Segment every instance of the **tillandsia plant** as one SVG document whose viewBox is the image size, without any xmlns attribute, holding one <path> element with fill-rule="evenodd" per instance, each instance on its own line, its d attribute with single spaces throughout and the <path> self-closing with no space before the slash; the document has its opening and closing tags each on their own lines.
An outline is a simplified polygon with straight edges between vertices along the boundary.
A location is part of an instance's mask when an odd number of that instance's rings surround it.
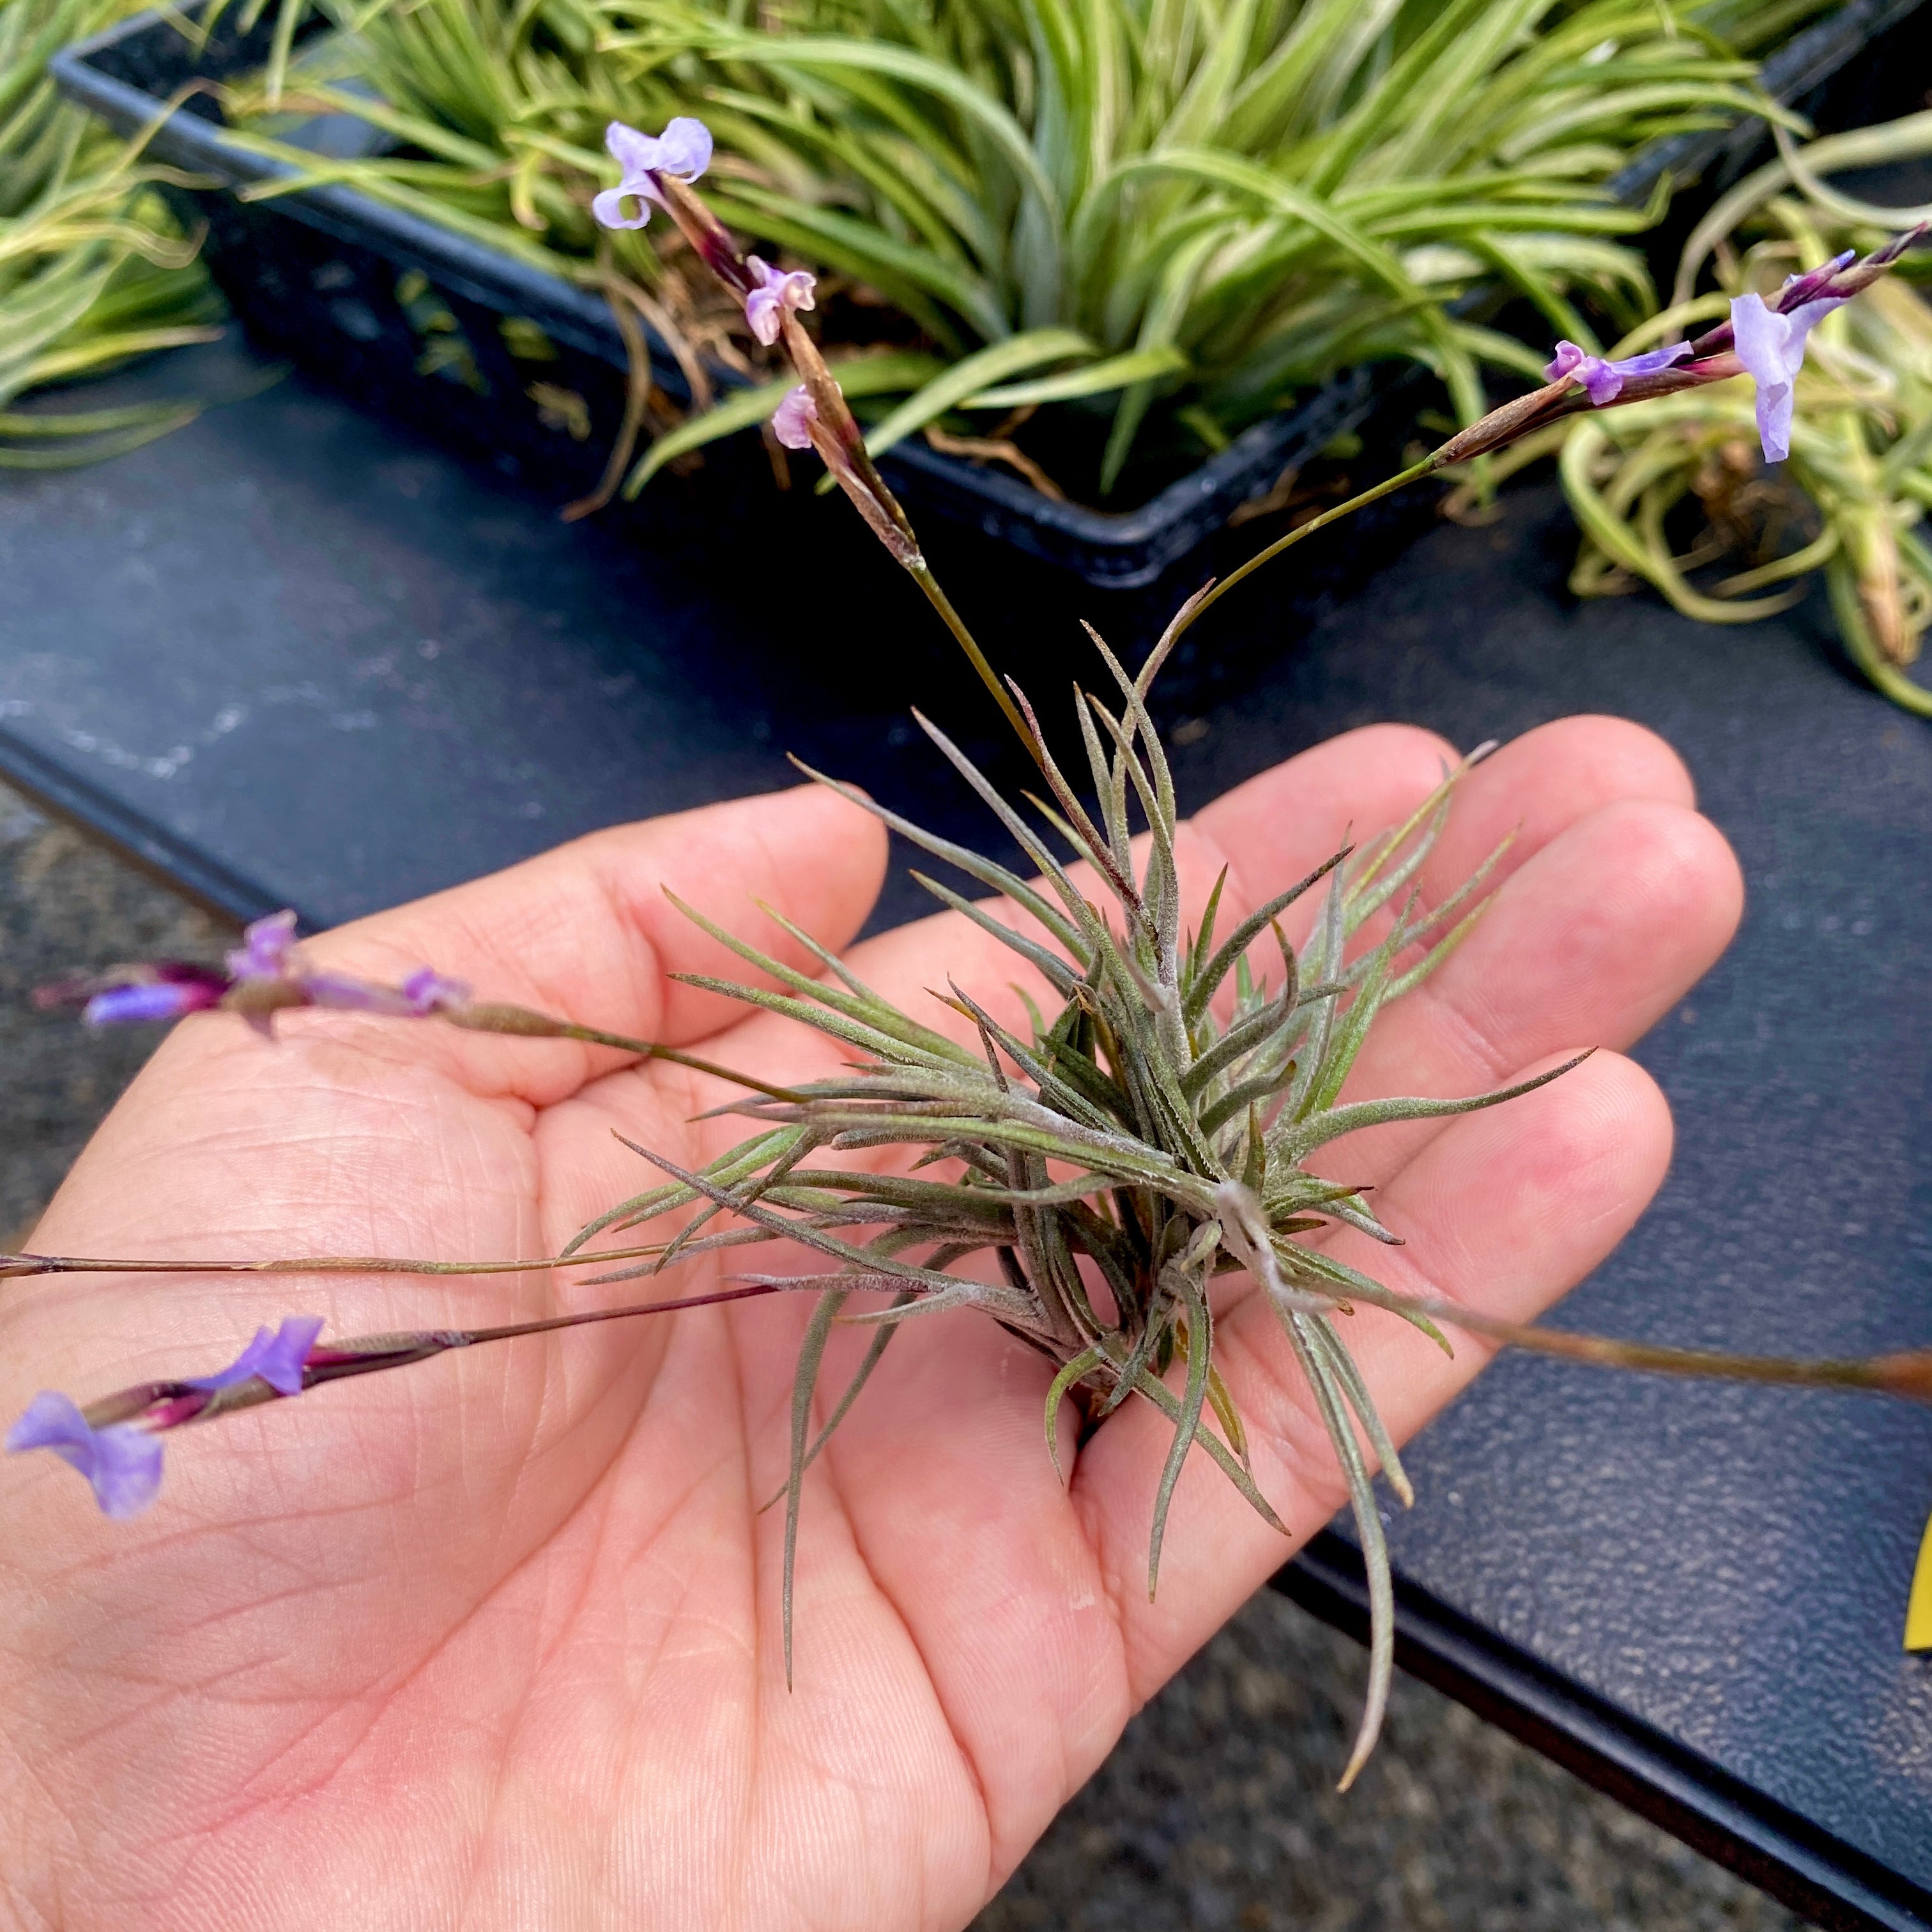
<svg viewBox="0 0 1932 1932">
<path fill-rule="evenodd" d="M 140 354 L 212 338 L 223 308 L 196 257 L 198 238 L 182 232 L 156 190 L 159 182 L 184 181 L 178 172 L 145 160 L 141 148 L 102 131 L 82 110 L 60 100 L 46 63 L 61 48 L 136 10 L 134 0 L 0 0 L 0 469 L 47 469 L 115 454 L 180 425 L 199 411 L 195 402 L 132 405 L 114 409 L 21 411 L 13 406 L 29 391 L 103 372 Z"/>
<path fill-rule="evenodd" d="M 822 346 L 877 351 L 844 380 L 874 419 L 872 453 L 915 433 L 1013 466 L 1051 493 L 1118 501 L 1186 466 L 1342 368 L 1409 358 L 1440 376 L 1463 423 L 1484 412 L 1484 371 L 1534 375 L 1522 345 L 1476 321 L 1465 299 L 1480 289 L 1526 298 L 1558 331 L 1595 350 L 1591 316 L 1620 334 L 1654 304 L 1642 257 L 1623 242 L 1658 212 L 1618 202 L 1607 185 L 1648 140 L 1766 111 L 1750 58 L 1815 8 L 1733 0 L 1664 9 L 1647 0 L 1252 0 L 1218 10 L 1175 0 L 1106 0 L 1085 7 L 951 0 L 920 6 L 825 0 L 760 16 L 692 0 L 421 0 L 342 11 L 343 29 L 230 101 L 242 136 L 297 170 L 250 196 L 342 180 L 582 278 L 638 292 L 659 331 L 755 374 L 767 358 L 644 237 L 600 238 L 588 216 L 603 125 L 702 115 L 732 151 L 713 197 L 721 217 L 827 279 Z M 290 144 L 274 115 L 303 107 L 362 116 L 392 152 L 326 162 Z M 629 478 L 633 492 L 666 460 L 756 418 L 757 402 L 733 402 L 682 428 Z"/>
<path fill-rule="evenodd" d="M 784 1649 L 790 1676 L 792 1579 L 806 1474 L 905 1325 L 964 1313 L 987 1318 L 1053 1365 L 1042 1415 L 1046 1454 L 1058 1460 L 1063 1402 L 1090 1430 L 1126 1402 L 1148 1405 L 1172 1430 L 1153 1502 L 1145 1576 L 1152 1596 L 1175 1489 L 1192 1451 L 1206 1456 L 1267 1523 L 1282 1526 L 1254 1475 L 1245 1426 L 1216 1355 L 1216 1283 L 1244 1275 L 1276 1316 L 1352 1500 L 1370 1580 L 1374 1627 L 1368 1706 L 1345 1784 L 1372 1748 L 1393 1670 L 1392 1594 L 1373 1474 L 1409 1499 L 1398 1455 L 1346 1337 L 1357 1306 L 1390 1310 L 1448 1348 L 1444 1326 L 1575 1360 L 1932 1396 L 1932 1351 L 1839 1364 L 1735 1358 L 1525 1328 L 1388 1288 L 1305 1237 L 1326 1223 L 1394 1244 L 1361 1184 L 1328 1173 L 1317 1156 L 1356 1131 L 1483 1110 L 1559 1078 L 1576 1060 L 1468 1098 L 1352 1098 L 1348 1084 L 1379 1019 L 1448 960 L 1480 918 L 1498 848 L 1458 888 L 1424 904 L 1418 880 L 1468 766 L 1450 771 L 1406 824 L 1335 851 L 1298 882 L 1237 916 L 1221 914 L 1225 872 L 1189 929 L 1184 917 L 1176 792 L 1146 700 L 1162 662 L 1216 590 L 1189 599 L 1137 672 L 1094 639 L 1113 690 L 1076 699 L 1086 795 L 1055 758 L 1023 691 L 998 677 L 933 579 L 910 526 L 871 465 L 843 396 L 797 321 L 814 289 L 742 254 L 693 186 L 712 159 L 708 130 L 687 118 L 653 136 L 613 130 L 626 172 L 600 210 L 612 222 L 667 212 L 760 334 L 785 346 L 802 380 L 786 397 L 781 434 L 817 452 L 891 555 L 924 586 L 1017 730 L 1044 788 L 1030 820 L 932 724 L 926 731 L 1038 872 L 1034 880 L 930 834 L 833 778 L 809 775 L 994 894 L 1001 910 L 927 879 L 934 897 L 1006 952 L 1045 995 L 1017 1029 L 956 984 L 940 995 L 962 1027 L 950 1033 L 909 1015 L 792 921 L 772 915 L 788 944 L 822 971 L 788 964 L 689 908 L 690 918 L 762 982 L 687 974 L 689 984 L 812 1028 L 850 1058 L 831 1075 L 784 1083 L 524 1006 L 490 1002 L 427 967 L 391 985 L 320 970 L 304 956 L 288 914 L 257 924 L 220 968 L 166 962 L 78 976 L 46 992 L 99 1024 L 226 1010 L 272 1034 L 278 1013 L 310 1006 L 449 1024 L 476 1032 L 583 1041 L 680 1064 L 727 1084 L 749 1134 L 700 1166 L 620 1136 L 662 1178 L 599 1212 L 553 1256 L 463 1262 L 350 1256 L 186 1264 L 22 1253 L 0 1258 L 0 1276 L 137 1273 L 489 1274 L 587 1268 L 609 1285 L 704 1261 L 742 1269 L 707 1292 L 515 1323 L 327 1339 L 313 1317 L 285 1317 L 212 1375 L 139 1384 L 84 1406 L 46 1391 L 12 1428 L 10 1449 L 51 1449 L 86 1474 L 110 1515 L 145 1508 L 160 1484 L 161 1435 L 332 1382 L 492 1342 L 719 1300 L 794 1293 L 813 1298 L 793 1387 L 784 1538 Z M 1566 350 L 1560 374 L 1405 474 L 1496 447 L 1563 412 L 1729 377 L 1757 352 L 1726 329 L 1620 364 Z M 1802 277 L 1766 313 L 1790 320 L 1870 285 L 1891 255 Z M 870 1332 L 867 1348 L 827 1414 L 818 1401 L 825 1352 L 840 1324 Z M 1319 908 L 1298 949 L 1281 922 L 1305 897 Z M 762 1249 L 806 1251 L 803 1270 L 758 1268 Z"/>
<path fill-rule="evenodd" d="M 1615 594 L 1649 584 L 1686 614 L 1709 622 L 1744 623 L 1790 608 L 1822 570 L 1847 652 L 1880 690 L 1906 709 L 1932 716 L 1932 694 L 1907 674 L 1932 616 L 1932 554 L 1918 528 L 1932 500 L 1932 309 L 1910 287 L 1888 280 L 1865 301 L 1808 320 L 1798 339 L 1809 349 L 1786 380 L 1748 397 L 1732 387 L 1702 390 L 1553 427 L 1519 444 L 1496 464 L 1498 476 L 1557 453 L 1565 492 L 1585 534 L 1570 586 L 1585 596 Z M 1784 152 L 1728 194 L 1689 238 L 1673 304 L 1618 345 L 1630 351 L 1723 312 L 1738 297 L 1749 314 L 1790 268 L 1932 210 L 1887 211 L 1834 192 L 1821 178 L 1836 170 L 1932 152 L 1932 114 L 1923 113 Z M 1725 294 L 1692 296 L 1696 270 L 1718 250 Z M 1732 244 L 1736 229 L 1751 218 L 1773 232 L 1739 255 Z M 1672 527 L 1679 508 L 1702 511 L 1688 529 Z M 1715 583 L 1692 577 L 1721 563 L 1730 567 Z"/>
</svg>

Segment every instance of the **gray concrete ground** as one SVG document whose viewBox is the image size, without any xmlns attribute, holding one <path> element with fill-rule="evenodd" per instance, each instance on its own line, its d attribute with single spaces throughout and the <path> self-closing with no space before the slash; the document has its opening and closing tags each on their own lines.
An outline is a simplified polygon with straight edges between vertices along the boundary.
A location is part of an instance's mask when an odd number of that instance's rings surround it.
<svg viewBox="0 0 1932 1932">
<path fill-rule="evenodd" d="M 1124 1742 L 976 1923 L 980 1932 L 1790 1932 L 1799 1922 L 1768 1900 L 1420 1684 L 1399 1678 L 1381 1753 L 1350 1796 L 1334 1793 L 1365 1680 L 1363 1652 L 1282 1598 L 1263 1592 L 1130 1726 Z M 223 927 L 135 870 L 0 790 L 0 1065 L 7 1069 L 0 1116 L 0 1240 L 24 1232 L 152 1042 L 149 1034 L 96 1035 L 30 1009 L 29 989 L 70 966 L 161 954 L 212 956 L 226 938 Z"/>
</svg>

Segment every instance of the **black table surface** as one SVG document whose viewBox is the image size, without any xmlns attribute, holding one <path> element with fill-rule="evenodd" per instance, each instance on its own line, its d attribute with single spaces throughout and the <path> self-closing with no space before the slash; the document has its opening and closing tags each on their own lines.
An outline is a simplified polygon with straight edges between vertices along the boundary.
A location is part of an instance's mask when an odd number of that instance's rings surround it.
<svg viewBox="0 0 1932 1932">
<path fill-rule="evenodd" d="M 840 507 L 749 498 L 698 532 L 670 484 L 632 538 L 598 524 L 562 526 L 540 495 L 291 376 L 108 466 L 0 483 L 0 770 L 214 902 L 243 916 L 287 904 L 324 925 L 480 873 L 592 826 L 790 782 L 793 750 L 947 831 L 986 840 L 986 824 L 904 721 L 912 699 L 951 719 L 984 714 L 908 586 L 834 530 Z M 1844 668 L 1821 606 L 1744 628 L 1696 626 L 1646 596 L 1580 604 L 1563 588 L 1574 534 L 1549 487 L 1520 492 L 1493 528 L 1435 527 L 1304 635 L 1283 634 L 1259 586 L 1242 598 L 1163 697 L 1185 801 L 1195 803 L 1337 729 L 1388 717 L 1426 723 L 1465 744 L 1592 709 L 1638 718 L 1677 746 L 1744 866 L 1750 904 L 1729 956 L 1639 1050 L 1676 1108 L 1676 1160 L 1656 1206 L 1558 1318 L 1577 1326 L 1691 1343 L 1848 1355 L 1932 1340 L 1932 1044 L 1924 980 L 1932 958 L 1924 838 L 1932 824 L 1932 729 L 1888 707 Z M 1874 1400 L 1675 1384 L 1510 1359 L 1423 1436 L 1411 1459 L 1421 1504 L 1392 1524 L 1407 1660 L 1828 1924 L 1932 1925 L 1932 1657 L 1901 1652 L 1902 1616 L 1916 1545 L 1932 1504 L 1932 1414 Z M 1078 658 L 1062 601 L 978 551 L 956 553 L 989 645 L 1046 696 Z M 1346 1544 L 1328 1537 L 1284 1586 L 1345 1622 L 1359 1607 Z M 254 364 L 232 347 L 176 366 L 171 382 L 245 391 Z M 888 922 L 928 904 L 901 878 L 878 916 Z"/>
</svg>

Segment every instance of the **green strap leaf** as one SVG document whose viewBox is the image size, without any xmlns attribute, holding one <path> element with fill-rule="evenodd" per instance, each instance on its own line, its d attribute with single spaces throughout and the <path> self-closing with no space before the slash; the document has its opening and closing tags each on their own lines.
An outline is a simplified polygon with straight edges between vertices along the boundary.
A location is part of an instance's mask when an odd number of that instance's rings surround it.
<svg viewBox="0 0 1932 1932">
<path fill-rule="evenodd" d="M 1188 358 L 1174 345 L 1167 344 L 1149 349 L 1132 350 L 1062 374 L 991 388 L 962 399 L 961 406 L 970 409 L 1010 409 L 1109 392 L 1138 382 L 1180 373 L 1190 367 Z"/>
<path fill-rule="evenodd" d="M 866 436 L 866 449 L 874 459 L 903 437 L 919 430 L 986 387 L 1046 363 L 1098 355 L 1098 346 L 1078 330 L 1057 328 L 1029 331 L 992 345 L 951 366 L 895 410 Z"/>
<path fill-rule="evenodd" d="M 833 37 L 747 36 L 728 42 L 722 34 L 705 49 L 714 57 L 775 68 L 796 68 L 838 74 L 842 70 L 878 73 L 906 82 L 950 103 L 988 134 L 1037 200 L 1050 222 L 1057 227 L 1060 217 L 1059 196 L 1034 152 L 1029 136 L 1009 109 L 956 68 L 903 46 Z"/>
</svg>

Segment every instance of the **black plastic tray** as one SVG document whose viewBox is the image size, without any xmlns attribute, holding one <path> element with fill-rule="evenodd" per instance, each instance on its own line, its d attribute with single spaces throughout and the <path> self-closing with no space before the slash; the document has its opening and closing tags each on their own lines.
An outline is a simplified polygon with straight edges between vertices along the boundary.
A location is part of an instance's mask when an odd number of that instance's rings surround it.
<svg viewBox="0 0 1932 1932">
<path fill-rule="evenodd" d="M 625 345 L 601 296 L 345 184 L 322 184 L 251 205 L 222 190 L 293 175 L 288 166 L 247 152 L 226 138 L 212 98 L 193 95 L 153 136 L 152 154 L 222 184 L 185 194 L 208 230 L 205 254 L 214 274 L 250 333 L 370 403 L 394 410 L 502 466 L 553 478 L 575 492 L 591 487 L 622 412 Z M 1018 480 L 907 441 L 884 460 L 889 477 L 916 514 L 949 518 L 1102 587 L 1129 590 L 1154 584 L 1282 476 L 1376 416 L 1407 370 L 1384 365 L 1344 374 L 1302 404 L 1251 428 L 1221 452 L 1136 508 L 1115 514 L 1051 500 Z M 246 35 L 220 28 L 199 52 L 164 14 L 151 12 L 60 52 L 51 68 L 62 90 L 126 134 L 149 126 L 174 92 L 196 76 L 218 80 L 260 67 L 268 56 L 272 18 Z M 1780 100 L 1801 100 L 1917 5 L 1919 0 L 1855 0 L 1794 38 L 1765 63 L 1764 84 Z M 1678 182 L 1732 178 L 1765 137 L 1760 121 L 1655 142 L 1611 182 L 1621 199 L 1642 201 L 1666 170 Z M 442 364 L 443 382 L 422 372 L 427 355 L 452 345 L 424 327 L 422 298 L 399 299 L 398 269 L 424 275 L 461 331 L 469 355 Z M 560 352 L 554 370 L 518 362 L 499 326 L 506 316 L 534 322 Z M 590 434 L 574 438 L 529 392 L 550 375 L 588 406 Z M 674 362 L 653 338 L 653 374 L 668 394 L 686 394 Z"/>
</svg>

